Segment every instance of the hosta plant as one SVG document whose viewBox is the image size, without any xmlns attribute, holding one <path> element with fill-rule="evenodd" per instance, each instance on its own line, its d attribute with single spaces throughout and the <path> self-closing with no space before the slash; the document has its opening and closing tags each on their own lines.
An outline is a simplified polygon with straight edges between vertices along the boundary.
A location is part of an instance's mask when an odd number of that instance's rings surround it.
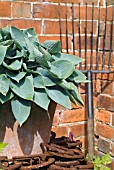
<svg viewBox="0 0 114 170">
<path fill-rule="evenodd" d="M 79 71 L 75 69 L 75 66 L 81 62 L 82 62 L 82 59 L 70 54 L 65 54 L 61 53 L 61 45 L 59 41 L 49 40 L 45 41 L 40 44 L 37 38 L 37 36 L 33 28 L 28 29 L 24 30 L 16 29 L 18 28 L 12 26 L 10 27 L 1 28 L 0 31 L 0 107 L 6 102 L 10 100 L 11 104 L 12 111 L 15 118 L 19 123 L 21 125 L 26 121 L 30 114 L 31 108 L 31 103 L 33 102 L 37 105 L 46 110 L 47 110 L 51 100 L 52 100 L 61 105 L 69 109 L 71 108 L 71 103 L 72 101 L 75 105 L 77 101 L 78 102 L 83 105 L 83 102 L 78 92 L 76 85 L 78 83 L 87 81 L 85 76 Z"/>
</svg>

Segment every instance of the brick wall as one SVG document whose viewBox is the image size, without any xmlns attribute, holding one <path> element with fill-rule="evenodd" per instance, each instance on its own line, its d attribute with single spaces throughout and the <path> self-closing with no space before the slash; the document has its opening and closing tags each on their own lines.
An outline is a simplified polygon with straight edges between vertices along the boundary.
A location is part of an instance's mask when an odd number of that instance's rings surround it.
<svg viewBox="0 0 114 170">
<path fill-rule="evenodd" d="M 60 9 L 61 10 L 62 26 L 62 43 L 64 52 L 66 48 L 66 39 L 65 32 L 66 34 L 65 15 L 65 6 L 64 2 L 67 2 L 68 30 L 68 37 L 69 45 L 68 43 L 69 52 L 72 53 L 72 32 L 71 9 L 71 4 L 72 0 L 36 0 L 22 0 L 14 1 L 2 0 L 0 3 L 0 27 L 4 27 L 8 25 L 13 25 L 19 28 L 25 28 L 34 27 L 39 38 L 40 43 L 45 40 L 50 39 L 60 40 L 59 32 L 58 7 L 58 2 L 62 3 Z M 114 74 L 98 74 L 93 76 L 93 88 L 94 94 L 93 99 L 94 103 L 95 123 L 95 133 L 98 138 L 95 138 L 96 150 L 97 154 L 110 152 L 113 158 L 114 156 L 114 80 Z M 74 134 L 75 139 L 80 139 L 83 143 L 83 149 L 87 150 L 87 114 L 86 109 L 80 106 L 76 106 L 72 105 L 72 110 L 67 110 L 59 105 L 57 106 L 52 129 L 57 133 L 57 137 L 64 135 L 67 136 L 71 130 Z M 88 8 L 87 23 L 88 27 L 87 32 L 88 36 L 87 41 L 87 62 L 89 65 L 91 53 L 90 48 L 91 48 L 90 41 L 91 32 L 92 6 L 93 1 L 95 6 L 94 13 L 94 23 L 93 35 L 94 33 L 93 42 L 93 50 L 93 63 L 95 64 L 94 59 L 96 55 L 96 44 L 98 28 L 97 29 L 98 21 L 98 4 L 99 0 L 74 0 L 74 16 L 75 20 L 74 24 L 75 28 L 75 54 L 79 56 L 78 23 L 79 18 L 78 13 L 78 2 L 80 2 L 81 8 L 80 16 L 81 20 L 81 28 L 80 26 L 81 34 L 81 39 L 82 57 L 84 58 L 85 53 L 84 50 L 85 46 L 84 42 L 85 20 L 85 3 L 88 2 Z M 99 49 L 102 49 L 103 45 L 102 39 L 103 39 L 104 24 L 105 14 L 105 0 L 100 0 L 101 6 L 101 24 L 100 28 Z M 106 37 L 107 39 L 106 44 L 106 48 L 109 49 L 110 43 L 110 22 L 112 14 L 112 6 L 108 6 L 108 18 Z M 86 85 L 82 84 L 79 88 L 86 107 Z M 109 56 L 109 52 L 105 52 L 105 65 L 107 65 L 108 58 Z M 102 64 L 102 51 L 99 51 L 99 63 Z M 111 66 L 114 67 L 114 51 L 112 54 Z M 114 42 L 112 45 L 114 50 Z M 114 31 L 114 25 L 113 28 Z"/>
</svg>

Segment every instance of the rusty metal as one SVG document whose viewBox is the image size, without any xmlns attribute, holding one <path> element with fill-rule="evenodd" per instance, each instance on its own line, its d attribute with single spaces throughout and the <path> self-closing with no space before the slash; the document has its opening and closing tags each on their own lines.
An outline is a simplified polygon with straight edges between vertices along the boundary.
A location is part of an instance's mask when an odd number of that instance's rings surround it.
<svg viewBox="0 0 114 170">
<path fill-rule="evenodd" d="M 56 134 L 52 132 L 50 137 L 52 141 L 52 143 L 41 143 L 41 147 L 43 152 L 45 153 L 41 154 L 32 155 L 22 156 L 16 156 L 11 159 L 9 159 L 6 157 L 0 157 L 0 168 L 4 169 L 5 170 L 30 170 L 34 169 L 45 170 L 67 170 L 86 169 L 90 169 L 90 167 L 93 167 L 93 164 L 88 162 L 86 159 L 84 154 L 81 149 L 83 143 L 78 140 L 75 141 L 71 140 L 70 142 L 68 137 L 63 136 L 59 138 L 54 138 L 56 137 Z M 54 140 L 56 143 L 56 139 L 58 139 L 59 143 L 59 144 L 54 143 Z M 62 142 L 65 138 L 64 143 L 61 144 L 61 140 Z"/>
</svg>

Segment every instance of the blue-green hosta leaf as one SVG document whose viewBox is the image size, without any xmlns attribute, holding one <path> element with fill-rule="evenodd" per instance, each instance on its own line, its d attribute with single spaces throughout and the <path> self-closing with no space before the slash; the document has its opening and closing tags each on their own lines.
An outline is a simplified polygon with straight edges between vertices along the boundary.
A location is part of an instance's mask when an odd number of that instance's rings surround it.
<svg viewBox="0 0 114 170">
<path fill-rule="evenodd" d="M 7 96 L 5 96 L 1 94 L 0 95 L 0 101 L 2 104 L 8 101 L 14 97 L 13 93 L 11 91 L 7 91 L 9 92 L 5 95 Z"/>
<path fill-rule="evenodd" d="M 48 73 L 49 71 L 51 75 L 52 73 L 53 77 L 54 77 L 62 79 L 61 77 L 61 73 L 59 69 L 58 71 L 58 68 L 53 65 L 49 63 L 50 68 L 48 69 Z"/>
<path fill-rule="evenodd" d="M 18 82 L 18 84 L 20 80 L 24 77 L 25 77 L 26 73 L 27 72 L 23 72 L 15 73 L 9 70 L 7 70 L 7 75 L 12 79 Z"/>
<path fill-rule="evenodd" d="M 41 88 L 43 89 L 40 88 L 39 89 L 35 89 L 34 96 L 33 100 L 37 105 L 46 110 L 48 110 L 48 108 L 50 101 L 49 97 L 48 97 L 46 92 L 45 89 Z"/>
<path fill-rule="evenodd" d="M 9 144 L 1 142 L 0 143 L 0 153 L 2 153 L 3 149 Z"/>
<path fill-rule="evenodd" d="M 0 66 L 3 62 L 6 54 L 7 48 L 6 46 L 0 45 Z"/>
<path fill-rule="evenodd" d="M 48 96 L 54 101 L 59 104 L 69 109 L 71 109 L 71 103 L 68 95 L 64 89 L 60 87 L 56 86 L 55 86 L 48 88 L 46 92 L 47 92 Z"/>
<path fill-rule="evenodd" d="M 86 76 L 80 71 L 78 70 L 74 70 L 74 71 L 68 78 L 68 80 L 72 81 L 81 80 L 79 79 L 86 80 Z"/>
<path fill-rule="evenodd" d="M 12 109 L 13 114 L 17 121 L 20 125 L 20 126 L 26 121 L 30 114 L 31 106 L 31 102 L 18 97 L 13 99 L 12 99 L 11 103 Z"/>
<path fill-rule="evenodd" d="M 60 41 L 52 40 L 47 40 L 45 41 L 41 44 L 41 45 L 47 49 L 50 54 L 54 54 L 60 52 L 61 52 L 61 45 Z"/>
<path fill-rule="evenodd" d="M 80 95 L 79 94 L 78 90 L 70 90 L 71 95 L 73 96 L 75 100 L 83 106 L 84 106 L 84 103 Z"/>
<path fill-rule="evenodd" d="M 78 79 L 74 79 L 75 83 L 87 83 L 91 81 L 87 80 L 78 78 L 80 79 L 76 80 Z"/>
<path fill-rule="evenodd" d="M 54 61 L 54 60 L 50 53 L 42 47 L 40 45 L 38 48 L 41 53 L 45 55 L 46 60 L 52 62 L 50 61 Z"/>
<path fill-rule="evenodd" d="M 37 42 L 38 42 L 38 38 L 36 33 L 34 29 L 35 28 L 29 28 L 25 30 L 23 30 L 24 34 L 26 34 L 29 40 L 34 43 Z"/>
<path fill-rule="evenodd" d="M 6 28 L 2 28 L 2 32 L 3 36 L 5 36 L 9 34 L 10 32 L 10 30 L 8 26 L 4 27 Z"/>
<path fill-rule="evenodd" d="M 12 91 L 20 97 L 27 100 L 33 100 L 34 90 L 33 85 L 33 81 L 32 74 L 31 76 L 27 76 L 21 80 L 20 81 L 19 83 L 15 82 L 11 82 L 10 89 L 11 87 Z"/>
<path fill-rule="evenodd" d="M 7 40 L 5 41 L 0 42 L 0 46 L 1 45 L 9 47 L 15 42 L 12 40 Z"/>
<path fill-rule="evenodd" d="M 67 95 L 68 94 L 70 101 L 76 105 L 77 105 L 75 98 L 71 95 L 70 91 L 66 90 Z"/>
<path fill-rule="evenodd" d="M 58 84 L 60 86 L 65 89 L 70 90 L 75 90 L 76 88 L 76 86 L 71 82 L 67 82 L 66 80 L 62 80 L 62 82 Z"/>
<path fill-rule="evenodd" d="M 38 50 L 36 46 L 31 43 L 28 39 L 26 39 L 26 43 L 29 53 L 34 56 L 34 57 L 36 61 L 36 63 L 39 63 L 40 64 L 48 67 L 48 63 L 44 55 L 45 54 L 43 54 Z"/>
<path fill-rule="evenodd" d="M 51 63 L 51 64 L 57 68 L 58 70 L 58 72 L 59 70 L 61 74 L 59 78 L 65 79 L 70 76 L 73 72 L 75 68 L 74 65 L 73 63 L 72 65 L 72 62 L 65 60 L 57 60 L 59 61 L 55 61 Z"/>
<path fill-rule="evenodd" d="M 23 31 L 20 30 L 13 26 L 11 26 L 10 29 L 10 31 L 12 39 L 22 47 L 26 47 L 25 42 L 25 33 L 24 35 Z"/>
<path fill-rule="evenodd" d="M 61 82 L 61 80 L 56 78 L 49 72 L 47 71 L 49 70 L 42 69 L 38 69 L 38 73 L 40 73 L 42 75 L 45 87 L 46 86 L 51 86 L 55 85 L 60 82 Z"/>
<path fill-rule="evenodd" d="M 10 59 L 14 59 L 21 58 L 23 57 L 23 53 L 21 53 L 21 52 L 17 50 L 16 53 L 16 55 L 12 56 L 8 55 L 8 52 L 6 58 Z"/>
<path fill-rule="evenodd" d="M 5 97 L 6 95 L 9 90 L 10 81 L 6 76 L 5 74 L 1 74 L 0 77 L 0 93 L 4 95 Z"/>
<path fill-rule="evenodd" d="M 23 64 L 22 60 L 20 61 L 16 60 L 14 61 L 9 65 L 4 62 L 3 61 L 3 66 L 10 70 L 15 70 L 13 71 L 17 70 L 20 70 L 22 66 L 22 62 Z"/>
<path fill-rule="evenodd" d="M 44 88 L 45 87 L 43 77 L 41 75 L 37 74 L 36 74 L 33 79 L 34 87 L 37 88 Z"/>
<path fill-rule="evenodd" d="M 0 32 L 0 45 L 3 40 L 2 34 L 1 33 L 1 29 Z"/>
<path fill-rule="evenodd" d="M 59 53 L 59 54 L 55 54 L 55 57 L 57 55 L 56 59 L 58 56 L 59 55 L 60 59 L 65 60 L 67 60 L 71 62 L 75 65 L 79 65 L 78 64 L 83 61 L 83 59 L 71 54 L 69 54 Z M 58 59 L 59 59 L 59 58 L 58 57 Z"/>
</svg>

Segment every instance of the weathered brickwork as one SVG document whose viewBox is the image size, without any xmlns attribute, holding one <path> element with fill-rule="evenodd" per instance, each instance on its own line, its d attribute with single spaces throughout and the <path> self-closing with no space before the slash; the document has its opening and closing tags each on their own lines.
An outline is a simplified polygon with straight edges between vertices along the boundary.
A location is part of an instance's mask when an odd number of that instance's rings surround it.
<svg viewBox="0 0 114 170">
<path fill-rule="evenodd" d="M 88 66 L 86 67 L 90 68 L 91 47 L 92 17 L 92 2 L 94 2 L 94 8 L 93 35 L 93 63 L 95 66 L 96 60 L 96 49 L 98 29 L 98 6 L 100 1 L 101 6 L 100 17 L 100 27 L 99 34 L 100 32 L 99 44 L 98 49 L 99 47 L 98 55 L 99 61 L 99 69 L 101 69 L 102 62 L 103 36 L 104 31 L 105 27 L 104 20 L 105 22 L 105 0 L 55 0 L 4 0 L 0 0 L 0 27 L 10 26 L 11 25 L 15 26 L 19 28 L 27 28 L 34 27 L 37 34 L 40 42 L 47 40 L 60 40 L 59 20 L 58 13 L 59 8 L 58 3 L 60 3 L 61 18 L 62 32 L 62 46 L 64 53 L 66 50 L 66 25 L 65 20 L 66 16 L 65 13 L 66 11 L 65 2 L 67 3 L 68 33 L 68 45 L 69 53 L 73 54 L 72 53 L 72 15 L 71 11 L 72 5 L 72 1 L 74 2 L 74 14 L 75 54 L 79 57 L 79 39 L 78 35 L 79 29 L 79 7 L 78 3 L 80 3 L 80 22 L 81 44 L 81 48 L 82 50 L 81 57 L 85 59 L 85 31 L 86 21 L 85 23 L 86 15 L 86 3 L 88 3 L 87 24 L 87 39 L 86 43 L 87 53 L 87 58 L 86 62 Z M 95 133 L 98 137 L 95 145 L 97 154 L 108 153 L 108 152 L 114 157 L 114 73 L 106 74 L 102 74 L 98 73 L 100 74 L 93 75 L 93 90 L 94 94 L 93 98 L 94 106 L 95 128 Z M 87 113 L 86 109 L 81 106 L 76 106 L 72 103 L 72 110 L 67 110 L 63 107 L 57 104 L 56 112 L 54 117 L 53 126 L 52 130 L 56 132 L 57 137 L 63 136 L 67 136 L 71 130 L 74 134 L 75 139 L 80 139 L 83 143 L 83 149 L 87 151 Z M 111 4 L 114 0 L 106 0 L 110 6 L 108 6 L 106 33 L 106 40 L 105 47 L 107 50 L 104 55 L 105 55 L 104 61 L 105 67 L 107 67 L 110 53 L 108 50 L 110 49 L 110 31 L 112 26 L 113 32 L 113 38 L 112 49 L 114 49 L 114 21 L 111 27 L 112 13 L 113 8 Z M 82 98 L 86 106 L 87 104 L 86 99 L 86 95 L 87 87 L 85 84 L 81 84 L 79 88 Z M 114 70 L 114 51 L 111 55 L 111 70 Z M 84 62 L 82 68 L 85 69 Z"/>
</svg>

